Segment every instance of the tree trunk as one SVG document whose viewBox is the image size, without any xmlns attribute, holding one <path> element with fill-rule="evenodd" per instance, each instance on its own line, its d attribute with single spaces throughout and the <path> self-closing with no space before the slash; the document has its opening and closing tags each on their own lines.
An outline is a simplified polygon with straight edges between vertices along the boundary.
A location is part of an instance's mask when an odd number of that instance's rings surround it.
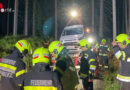
<svg viewBox="0 0 130 90">
<path fill-rule="evenodd" d="M 99 31 L 99 36 L 102 37 L 103 37 L 103 0 L 100 0 L 100 18 Z"/>
<path fill-rule="evenodd" d="M 116 24 L 117 26 L 116 21 L 116 0 L 114 0 L 112 1 L 113 13 L 113 41 L 116 37 L 117 29 L 116 28 Z"/>
<path fill-rule="evenodd" d="M 124 15 L 125 19 L 124 17 L 125 23 L 126 34 L 127 32 L 128 34 L 127 30 L 128 32 L 128 22 L 129 24 L 128 17 L 128 11 L 129 13 L 128 8 L 128 0 L 124 0 L 125 6 L 124 4 L 125 12 L 125 17 Z"/>
<path fill-rule="evenodd" d="M 7 18 L 7 36 L 9 33 L 9 13 L 8 11 Z M 8 10 L 10 6 L 10 0 L 8 0 Z"/>
<path fill-rule="evenodd" d="M 15 0 L 14 13 L 14 24 L 13 31 L 13 35 L 17 35 L 17 24 L 18 20 L 17 22 L 18 18 L 18 0 Z"/>
<path fill-rule="evenodd" d="M 128 27 L 127 34 L 129 34 L 130 36 L 130 0 L 128 0 L 128 20 L 129 24 L 128 22 Z"/>
<path fill-rule="evenodd" d="M 24 35 L 27 36 L 28 34 L 28 0 L 25 0 L 25 20 L 24 31 L 25 29 Z"/>
<path fill-rule="evenodd" d="M 36 10 L 36 0 L 33 0 L 33 23 L 32 27 L 33 25 L 32 29 L 33 27 L 33 33 L 32 31 L 33 36 L 37 35 L 35 33 L 35 22 Z"/>
<path fill-rule="evenodd" d="M 92 32 L 94 32 L 94 0 L 92 0 Z"/>
<path fill-rule="evenodd" d="M 56 41 L 58 36 L 57 35 L 57 0 L 55 0 L 55 39 Z"/>
</svg>

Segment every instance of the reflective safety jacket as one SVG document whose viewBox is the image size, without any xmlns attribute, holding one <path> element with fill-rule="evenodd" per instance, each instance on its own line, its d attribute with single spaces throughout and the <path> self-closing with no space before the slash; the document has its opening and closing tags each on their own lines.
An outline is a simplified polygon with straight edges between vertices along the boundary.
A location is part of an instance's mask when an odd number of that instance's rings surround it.
<svg viewBox="0 0 130 90">
<path fill-rule="evenodd" d="M 58 77 L 56 73 L 52 71 L 50 71 L 48 67 L 50 66 L 48 65 L 47 67 L 47 64 L 43 63 L 38 63 L 33 67 L 32 71 L 29 72 L 24 75 L 20 83 L 18 84 L 24 88 L 24 90 L 59 90 L 63 89 L 61 87 L 61 85 L 59 81 Z"/>
<path fill-rule="evenodd" d="M 90 48 L 88 49 L 87 50 L 82 52 L 81 62 L 80 67 L 80 71 L 79 72 L 81 79 L 85 78 L 89 76 L 89 72 L 94 73 L 95 69 L 96 71 L 96 66 L 95 55 L 91 50 Z"/>
<path fill-rule="evenodd" d="M 100 44 L 98 48 L 99 56 L 107 56 L 109 51 L 110 51 L 109 47 L 106 45 L 104 45 Z"/>
<path fill-rule="evenodd" d="M 119 68 L 119 74 L 117 75 L 117 79 L 124 82 L 130 82 L 130 44 L 128 45 L 127 46 L 124 50 L 120 50 L 119 46 L 115 46 L 113 47 L 116 58 L 119 59 L 120 63 Z"/>
<path fill-rule="evenodd" d="M 99 48 L 99 44 L 97 42 L 95 46 L 93 47 L 97 49 Z"/>
<path fill-rule="evenodd" d="M 60 53 L 58 56 L 57 60 L 56 58 L 55 72 L 57 72 L 59 78 L 60 78 L 63 88 L 63 90 L 76 90 L 74 89 L 78 87 L 75 87 L 79 84 L 78 79 L 77 73 L 74 65 L 72 60 L 68 54 L 67 50 L 64 48 Z"/>
<path fill-rule="evenodd" d="M 2 61 L 0 63 L 0 71 L 1 79 L 0 83 L 1 81 L 0 86 L 0 90 L 17 90 L 18 88 L 16 84 L 15 85 L 15 80 L 21 77 L 21 74 L 22 76 L 25 72 L 25 65 L 23 61 L 22 62 L 21 58 L 22 60 L 21 55 L 18 50 L 14 50 L 12 54 L 4 58 L 2 58 Z"/>
</svg>

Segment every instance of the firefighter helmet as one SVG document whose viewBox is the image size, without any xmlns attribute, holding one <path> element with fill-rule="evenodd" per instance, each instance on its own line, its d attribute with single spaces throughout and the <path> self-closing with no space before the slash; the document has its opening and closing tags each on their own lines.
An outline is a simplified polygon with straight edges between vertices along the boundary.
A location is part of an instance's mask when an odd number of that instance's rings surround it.
<svg viewBox="0 0 130 90">
<path fill-rule="evenodd" d="M 22 52 L 27 53 L 31 53 L 32 51 L 30 43 L 26 40 L 19 40 L 15 45 L 15 47 L 21 52 L 19 53 L 24 53 Z"/>
<path fill-rule="evenodd" d="M 48 49 L 49 49 L 50 53 L 54 53 L 57 57 L 58 56 L 60 52 L 61 52 L 64 47 L 60 41 L 55 41 L 51 42 Z"/>
<path fill-rule="evenodd" d="M 129 36 L 126 34 L 119 34 L 116 38 L 116 42 L 121 42 L 123 46 L 126 45 L 128 45 L 130 43 Z"/>
<path fill-rule="evenodd" d="M 84 47 L 89 48 L 90 46 L 90 45 L 87 41 L 86 39 L 81 39 L 79 43 L 79 47 Z"/>
<path fill-rule="evenodd" d="M 34 66 L 37 62 L 38 63 L 42 62 L 45 63 L 50 64 L 49 52 L 46 48 L 40 47 L 42 48 L 38 48 L 34 51 L 33 56 L 32 62 Z"/>
<path fill-rule="evenodd" d="M 106 39 L 103 38 L 101 41 L 101 42 L 105 42 L 106 44 Z"/>
</svg>

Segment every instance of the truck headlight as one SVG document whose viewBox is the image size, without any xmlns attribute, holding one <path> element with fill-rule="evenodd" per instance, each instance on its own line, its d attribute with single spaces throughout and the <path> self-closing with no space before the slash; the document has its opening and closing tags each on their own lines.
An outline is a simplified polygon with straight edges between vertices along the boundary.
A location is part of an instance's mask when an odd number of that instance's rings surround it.
<svg viewBox="0 0 130 90">
<path fill-rule="evenodd" d="M 89 43 L 93 43 L 94 41 L 94 39 L 90 37 L 89 39 L 88 37 L 88 41 Z"/>
</svg>

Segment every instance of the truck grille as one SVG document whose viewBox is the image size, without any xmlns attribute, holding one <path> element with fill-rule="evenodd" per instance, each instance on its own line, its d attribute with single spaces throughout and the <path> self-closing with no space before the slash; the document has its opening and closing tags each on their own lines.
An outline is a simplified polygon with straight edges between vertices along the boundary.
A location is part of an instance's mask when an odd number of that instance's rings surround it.
<svg viewBox="0 0 130 90">
<path fill-rule="evenodd" d="M 77 46 L 79 44 L 76 42 L 68 42 L 63 44 L 65 46 Z"/>
</svg>

